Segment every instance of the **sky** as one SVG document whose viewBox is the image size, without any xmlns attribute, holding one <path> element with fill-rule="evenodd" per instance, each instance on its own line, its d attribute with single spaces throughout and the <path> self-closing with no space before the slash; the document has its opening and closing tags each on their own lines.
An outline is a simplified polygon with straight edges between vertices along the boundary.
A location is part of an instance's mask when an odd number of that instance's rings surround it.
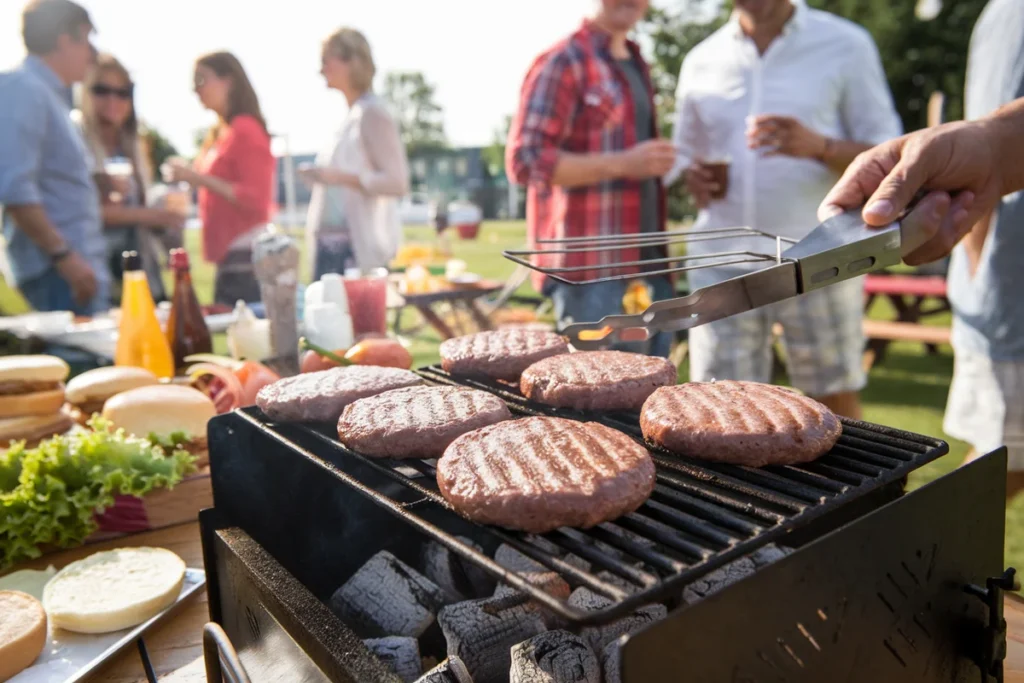
<svg viewBox="0 0 1024 683">
<path fill-rule="evenodd" d="M 177 0 L 167 3 L 144 0 L 78 0 L 88 8 L 98 31 L 93 41 L 100 50 L 111 52 L 127 66 L 136 84 L 136 106 L 140 117 L 168 137 L 183 154 L 194 150 L 194 132 L 212 123 L 212 115 L 201 108 L 192 91 L 192 66 L 197 55 L 224 48 L 238 55 L 254 84 L 272 132 L 287 135 L 291 153 L 311 152 L 327 145 L 346 108 L 341 94 L 326 89 L 318 72 L 321 40 L 343 24 L 360 29 L 371 43 L 381 84 L 384 71 L 419 70 L 436 86 L 437 100 L 444 109 L 446 133 L 453 145 L 486 145 L 516 106 L 520 83 L 534 55 L 574 28 L 592 7 L 594 0 L 261 0 Z M 0 0 L 0 70 L 16 64 L 25 55 L 20 32 L 22 0 Z M 276 152 L 283 152 L 281 141 L 276 141 Z"/>
</svg>

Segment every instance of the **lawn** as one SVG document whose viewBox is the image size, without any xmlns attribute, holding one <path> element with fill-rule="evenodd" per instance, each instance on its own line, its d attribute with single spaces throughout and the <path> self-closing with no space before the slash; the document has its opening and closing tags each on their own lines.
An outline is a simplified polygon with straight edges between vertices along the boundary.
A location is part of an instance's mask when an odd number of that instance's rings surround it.
<svg viewBox="0 0 1024 683">
<path fill-rule="evenodd" d="M 947 348 L 937 355 L 927 355 L 920 344 L 898 343 L 891 346 L 883 363 L 872 369 L 868 386 L 863 393 L 866 420 L 932 436 L 943 437 L 942 419 L 953 364 L 951 351 Z M 453 242 L 453 257 L 465 260 L 472 271 L 488 278 L 505 280 L 515 267 L 501 256 L 502 249 L 523 245 L 525 226 L 521 221 L 492 221 L 485 223 L 477 240 Z M 1024 496 L 1020 496 L 1007 512 L 1007 563 L 1024 568 L 1024 534 L 1021 530 L 1024 519 Z M 916 488 L 952 470 L 961 462 L 968 449 L 965 443 L 950 440 L 950 454 L 913 474 L 909 485 Z M 193 257 L 193 280 L 200 298 L 205 303 L 212 299 L 213 269 L 201 261 L 197 231 L 187 233 L 186 245 Z M 410 349 L 418 366 L 437 362 L 439 338 L 431 330 L 414 338 Z M 405 233 L 406 241 L 427 241 L 433 238 L 433 229 L 425 227 L 407 227 Z M 868 313 L 872 316 L 890 317 L 887 302 L 877 302 Z M 686 365 L 680 371 L 681 379 L 685 379 Z M 938 319 L 937 323 L 948 324 L 948 320 Z"/>
</svg>

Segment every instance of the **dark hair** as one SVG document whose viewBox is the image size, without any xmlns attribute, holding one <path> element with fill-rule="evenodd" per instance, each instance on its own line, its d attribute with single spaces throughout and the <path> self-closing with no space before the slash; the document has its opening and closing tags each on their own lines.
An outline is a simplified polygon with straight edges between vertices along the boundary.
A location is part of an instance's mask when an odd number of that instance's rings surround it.
<svg viewBox="0 0 1024 683">
<path fill-rule="evenodd" d="M 58 40 L 61 35 L 68 35 L 77 40 L 81 38 L 79 31 L 83 26 L 92 27 L 92 21 L 86 9 L 70 0 L 30 0 L 23 10 L 22 19 L 22 33 L 25 46 L 30 54 L 43 55 L 53 52 L 57 47 Z"/>
<path fill-rule="evenodd" d="M 229 124 L 238 115 L 248 115 L 256 119 L 264 130 L 269 133 L 266 122 L 262 114 L 257 96 L 239 60 L 229 52 L 222 51 L 210 53 L 199 58 L 196 63 L 196 67 L 203 66 L 214 72 L 218 78 L 229 78 L 231 82 L 228 96 L 227 109 L 221 122 L 211 128 L 202 147 L 202 151 L 207 150 L 216 140 L 224 123 Z"/>
</svg>

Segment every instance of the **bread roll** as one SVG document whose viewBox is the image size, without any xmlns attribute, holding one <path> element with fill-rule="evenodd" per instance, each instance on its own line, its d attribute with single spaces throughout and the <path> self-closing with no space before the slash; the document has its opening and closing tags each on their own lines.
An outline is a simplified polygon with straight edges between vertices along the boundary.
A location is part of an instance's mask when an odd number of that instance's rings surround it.
<svg viewBox="0 0 1024 683">
<path fill-rule="evenodd" d="M 6 681 L 31 665 L 38 657 L 44 648 L 47 638 L 47 616 L 40 602 L 30 595 L 19 591 L 5 590 L 0 592 L 0 682 Z"/>
</svg>

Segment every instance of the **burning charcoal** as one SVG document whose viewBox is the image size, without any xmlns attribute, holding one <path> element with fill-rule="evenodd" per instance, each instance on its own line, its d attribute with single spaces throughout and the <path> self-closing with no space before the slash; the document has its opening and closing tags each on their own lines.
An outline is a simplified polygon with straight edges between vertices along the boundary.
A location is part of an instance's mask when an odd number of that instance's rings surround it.
<svg viewBox="0 0 1024 683">
<path fill-rule="evenodd" d="M 574 554 L 570 553 L 561 559 L 568 564 L 584 572 L 590 572 L 592 565 L 587 560 Z"/>
<path fill-rule="evenodd" d="M 542 572 L 549 571 L 547 567 L 527 556 L 511 546 L 503 543 L 497 550 L 494 558 L 497 563 L 506 569 L 518 572 Z"/>
<path fill-rule="evenodd" d="M 727 586 L 753 574 L 757 570 L 754 561 L 748 556 L 744 556 L 708 574 L 687 586 L 684 590 L 683 597 L 686 603 L 692 604 L 710 595 Z"/>
<path fill-rule="evenodd" d="M 495 580 L 482 570 L 439 543 L 430 540 L 424 547 L 422 565 L 425 569 L 425 575 L 443 589 L 449 597 L 449 603 L 463 600 L 484 597 L 494 590 Z M 459 536 L 459 540 L 477 550 L 482 551 L 480 546 L 468 538 Z"/>
<path fill-rule="evenodd" d="M 601 655 L 602 661 L 603 679 L 604 683 L 621 683 L 621 652 L 622 644 L 619 638 L 605 646 Z"/>
<path fill-rule="evenodd" d="M 543 633 L 513 647 L 511 653 L 510 683 L 601 683 L 601 667 L 595 654 L 583 639 L 566 631 L 558 630 Z"/>
<path fill-rule="evenodd" d="M 630 582 L 614 573 L 604 570 L 597 573 L 595 576 L 603 581 L 616 587 L 630 594 L 636 593 L 642 590 L 642 587 Z"/>
<path fill-rule="evenodd" d="M 336 591 L 330 600 L 330 608 L 363 638 L 380 638 L 391 635 L 419 637 L 434 623 L 436 614 L 445 601 L 444 593 L 438 586 L 385 550 L 376 554 Z"/>
<path fill-rule="evenodd" d="M 519 575 L 532 585 L 540 588 L 551 595 L 563 599 L 568 599 L 570 592 L 570 586 L 555 572 L 548 571 L 546 572 L 524 572 Z M 497 586 L 493 597 L 502 597 L 518 593 L 517 589 L 508 584 L 502 583 Z"/>
<path fill-rule="evenodd" d="M 632 634 L 646 626 L 667 616 L 667 609 L 661 604 L 644 605 L 628 616 L 606 624 L 582 629 L 581 634 L 596 652 L 601 652 L 608 643 L 625 634 Z M 612 601 L 582 586 L 573 591 L 568 601 L 571 606 L 587 611 L 598 611 L 611 605 Z"/>
<path fill-rule="evenodd" d="M 451 656 L 426 673 L 414 683 L 474 683 L 462 661 L 457 657 Z"/>
<path fill-rule="evenodd" d="M 759 569 L 775 562 L 794 552 L 790 549 L 773 544 L 769 544 L 754 552 L 749 556 L 757 569 Z"/>
<path fill-rule="evenodd" d="M 462 602 L 443 608 L 437 617 L 447 642 L 448 655 L 462 660 L 475 683 L 503 682 L 507 680 L 511 661 L 510 648 L 546 630 L 546 626 L 539 612 L 526 605 L 508 607 L 502 604 L 503 597 Z"/>
<path fill-rule="evenodd" d="M 420 677 L 422 670 L 418 642 L 415 638 L 395 636 L 383 637 L 385 638 L 363 640 L 373 654 L 379 658 L 406 683 L 411 683 Z"/>
</svg>

